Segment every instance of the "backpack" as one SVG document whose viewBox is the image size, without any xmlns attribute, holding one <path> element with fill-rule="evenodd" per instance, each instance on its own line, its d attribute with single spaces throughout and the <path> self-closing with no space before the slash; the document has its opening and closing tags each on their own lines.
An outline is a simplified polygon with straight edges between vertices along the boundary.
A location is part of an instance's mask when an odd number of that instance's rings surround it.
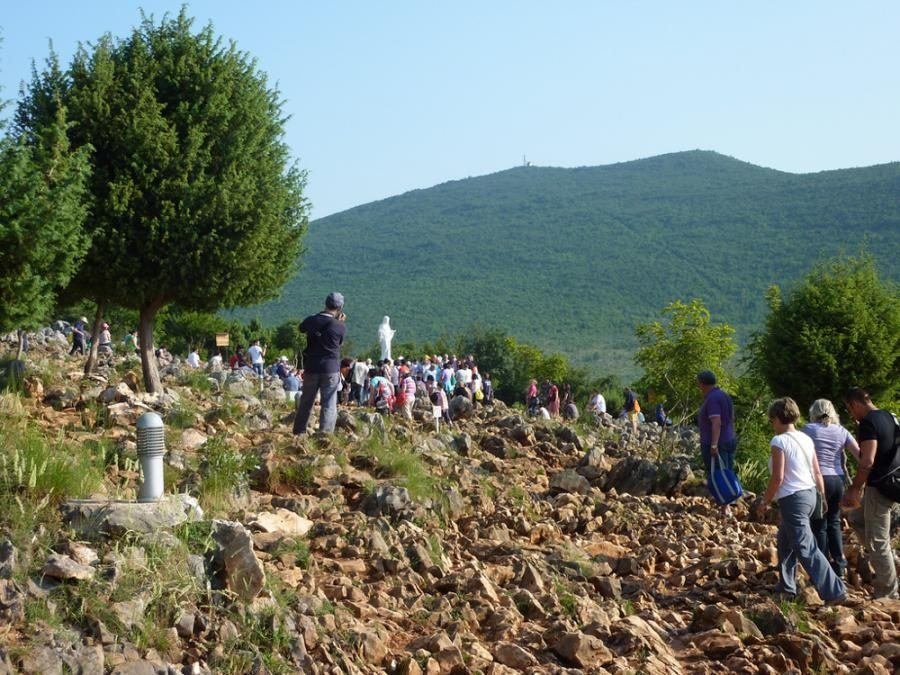
<svg viewBox="0 0 900 675">
<path fill-rule="evenodd" d="M 877 481 L 873 481 L 869 484 L 876 488 L 881 495 L 890 500 L 896 503 L 900 503 L 900 464 L 894 468 L 894 469 Z M 892 415 L 894 422 L 894 457 L 892 464 L 896 463 L 898 454 L 900 450 L 900 422 L 896 416 Z"/>
</svg>

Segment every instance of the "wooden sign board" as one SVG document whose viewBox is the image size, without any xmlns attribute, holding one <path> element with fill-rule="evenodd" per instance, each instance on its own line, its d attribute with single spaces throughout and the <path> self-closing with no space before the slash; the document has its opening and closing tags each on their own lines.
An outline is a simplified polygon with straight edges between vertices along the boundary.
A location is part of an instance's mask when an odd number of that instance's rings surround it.
<svg viewBox="0 0 900 675">
<path fill-rule="evenodd" d="M 215 333 L 215 345 L 218 347 L 229 347 L 229 333 Z"/>
</svg>

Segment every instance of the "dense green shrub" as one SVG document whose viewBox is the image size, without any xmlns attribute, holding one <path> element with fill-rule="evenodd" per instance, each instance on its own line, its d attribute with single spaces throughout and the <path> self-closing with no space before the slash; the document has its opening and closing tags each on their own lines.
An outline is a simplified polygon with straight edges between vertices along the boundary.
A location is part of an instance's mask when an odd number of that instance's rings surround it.
<svg viewBox="0 0 900 675">
<path fill-rule="evenodd" d="M 817 398 L 827 398 L 839 403 L 847 390 L 853 386 L 863 386 L 878 398 L 891 399 L 900 392 L 900 292 L 895 284 L 881 279 L 871 256 L 863 254 L 857 257 L 843 257 L 819 265 L 783 298 L 779 287 L 772 287 L 768 295 L 769 312 L 763 331 L 754 338 L 751 346 L 753 368 L 767 381 L 775 395 L 793 397 L 804 410 Z"/>
</svg>

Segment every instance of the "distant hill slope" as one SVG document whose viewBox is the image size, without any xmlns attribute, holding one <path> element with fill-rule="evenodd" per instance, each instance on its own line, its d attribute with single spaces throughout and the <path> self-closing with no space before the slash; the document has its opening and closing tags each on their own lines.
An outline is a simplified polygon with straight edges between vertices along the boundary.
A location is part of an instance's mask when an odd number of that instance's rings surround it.
<svg viewBox="0 0 900 675">
<path fill-rule="evenodd" d="M 763 168 L 709 151 L 688 151 L 606 166 L 577 168 L 519 167 L 489 175 L 454 181 L 352 208 L 311 223 L 302 271 L 286 285 L 281 299 L 239 313 L 272 324 L 316 310 L 329 290 L 339 289 L 346 295 L 350 334 L 357 348 L 372 345 L 382 314 L 390 315 L 399 341 L 426 340 L 459 332 L 475 322 L 504 329 L 516 337 L 565 354 L 594 371 L 633 375 L 634 324 L 654 318 L 663 306 L 674 299 L 703 298 L 716 320 L 731 322 L 743 337 L 759 326 L 765 311 L 764 292 L 771 283 L 786 284 L 803 275 L 814 262 L 843 251 L 855 252 L 865 237 L 883 272 L 900 279 L 900 163 L 799 175 Z"/>
</svg>

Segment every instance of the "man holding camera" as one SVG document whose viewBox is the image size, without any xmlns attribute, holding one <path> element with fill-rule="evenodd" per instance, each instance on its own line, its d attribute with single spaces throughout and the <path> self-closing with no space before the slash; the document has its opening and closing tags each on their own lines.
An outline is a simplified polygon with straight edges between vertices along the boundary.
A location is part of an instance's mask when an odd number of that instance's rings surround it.
<svg viewBox="0 0 900 675">
<path fill-rule="evenodd" d="M 333 291 L 326 297 L 324 310 L 303 320 L 299 328 L 307 336 L 307 345 L 304 354 L 303 386 L 294 422 L 293 434 L 305 434 L 308 422 L 317 393 L 320 393 L 320 408 L 319 431 L 325 433 L 333 433 L 337 415 L 337 396 L 341 381 L 340 370 L 340 348 L 346 331 L 343 294 Z"/>
</svg>

